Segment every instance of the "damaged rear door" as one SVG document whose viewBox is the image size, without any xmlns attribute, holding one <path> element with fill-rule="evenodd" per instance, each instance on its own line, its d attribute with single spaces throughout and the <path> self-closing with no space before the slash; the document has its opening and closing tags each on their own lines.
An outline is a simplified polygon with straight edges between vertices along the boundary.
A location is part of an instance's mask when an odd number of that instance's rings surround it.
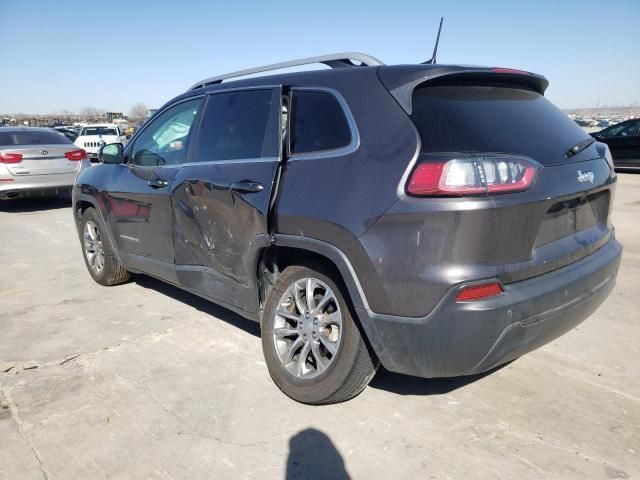
<svg viewBox="0 0 640 480">
<path fill-rule="evenodd" d="M 211 92 L 207 97 L 191 158 L 181 168 L 174 181 L 172 200 L 174 215 L 173 231 L 176 269 L 179 281 L 185 288 L 225 304 L 251 311 L 257 307 L 252 304 L 251 287 L 254 270 L 255 251 L 268 243 L 268 215 L 273 187 L 280 163 L 281 139 L 281 87 L 264 87 L 253 89 Z"/>
</svg>

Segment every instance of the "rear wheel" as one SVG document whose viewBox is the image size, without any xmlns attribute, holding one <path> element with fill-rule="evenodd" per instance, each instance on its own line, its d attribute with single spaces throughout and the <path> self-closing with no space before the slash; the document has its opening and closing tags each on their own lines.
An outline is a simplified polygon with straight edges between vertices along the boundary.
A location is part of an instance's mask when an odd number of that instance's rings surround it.
<svg viewBox="0 0 640 480">
<path fill-rule="evenodd" d="M 94 280 L 101 285 L 110 286 L 125 282 L 130 278 L 130 274 L 119 262 L 115 254 L 112 246 L 104 230 L 104 226 L 93 208 L 89 208 L 82 214 L 81 225 L 81 240 L 83 251 L 83 256 L 88 270 Z"/>
<path fill-rule="evenodd" d="M 299 266 L 290 266 L 278 277 L 270 293 L 265 306 L 262 329 L 262 339 L 263 351 L 269 371 L 275 383 L 288 396 L 303 403 L 314 404 L 338 403 L 354 397 L 363 390 L 375 373 L 378 361 L 370 353 L 339 287 L 334 280 L 318 269 Z"/>
</svg>

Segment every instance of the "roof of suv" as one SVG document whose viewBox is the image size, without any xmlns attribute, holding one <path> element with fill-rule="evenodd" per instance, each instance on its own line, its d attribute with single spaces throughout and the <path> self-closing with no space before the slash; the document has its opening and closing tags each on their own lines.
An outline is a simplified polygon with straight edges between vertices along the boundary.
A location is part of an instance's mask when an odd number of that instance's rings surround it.
<svg viewBox="0 0 640 480">
<path fill-rule="evenodd" d="M 549 83 L 544 76 L 525 71 L 506 68 L 478 66 L 431 64 L 386 65 L 367 54 L 347 53 L 321 56 L 235 72 L 206 79 L 195 84 L 186 92 L 173 99 L 170 103 L 176 100 L 212 91 L 231 89 L 246 87 L 283 85 L 294 86 L 329 86 L 352 81 L 357 82 L 365 76 L 377 76 L 407 113 L 411 113 L 411 101 L 413 90 L 422 83 L 442 81 L 446 77 L 446 82 L 485 81 L 490 77 L 492 82 L 520 85 L 543 95 Z M 295 66 L 320 63 L 333 68 L 298 72 L 264 75 L 248 78 L 238 78 L 250 75 Z M 362 65 L 355 64 L 348 59 L 355 59 L 362 61 Z"/>
</svg>

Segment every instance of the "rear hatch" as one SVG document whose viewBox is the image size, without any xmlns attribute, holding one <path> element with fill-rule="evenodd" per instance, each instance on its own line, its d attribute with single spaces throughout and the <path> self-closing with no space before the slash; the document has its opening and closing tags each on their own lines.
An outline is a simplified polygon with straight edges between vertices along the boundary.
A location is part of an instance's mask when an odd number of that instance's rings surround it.
<svg viewBox="0 0 640 480">
<path fill-rule="evenodd" d="M 22 154 L 22 161 L 18 163 L 10 163 L 6 164 L 8 171 L 15 176 L 47 175 L 58 174 L 65 174 L 77 172 L 80 168 L 82 162 L 69 160 L 64 153 L 79 150 L 72 144 L 68 145 L 49 145 L 27 146 L 23 147 L 19 146 L 1 150 L 8 153 L 17 153 Z"/>
<path fill-rule="evenodd" d="M 475 212 L 460 198 L 466 212 L 459 212 L 459 221 L 476 225 L 477 244 L 471 246 L 466 241 L 463 253 L 443 261 L 455 264 L 470 260 L 479 265 L 485 265 L 487 275 L 496 274 L 505 284 L 545 273 L 581 259 L 606 243 L 613 233 L 609 218 L 616 175 L 606 157 L 606 146 L 591 141 L 585 132 L 543 96 L 544 87 L 538 89 L 528 76 L 523 83 L 517 80 L 530 74 L 509 72 L 508 76 L 474 71 L 472 75 L 442 76 L 412 85 L 411 103 L 403 106 L 408 112 L 421 138 L 421 151 L 416 164 L 432 162 L 436 159 L 477 158 L 481 170 L 483 159 L 517 156 L 531 162 L 537 170 L 532 184 L 522 191 L 506 192 L 499 189 L 468 195 L 474 198 L 483 197 L 489 202 L 480 202 L 486 210 Z M 469 252 L 474 252 L 475 258 L 465 258 Z M 453 196 L 466 197 L 463 193 Z"/>
</svg>

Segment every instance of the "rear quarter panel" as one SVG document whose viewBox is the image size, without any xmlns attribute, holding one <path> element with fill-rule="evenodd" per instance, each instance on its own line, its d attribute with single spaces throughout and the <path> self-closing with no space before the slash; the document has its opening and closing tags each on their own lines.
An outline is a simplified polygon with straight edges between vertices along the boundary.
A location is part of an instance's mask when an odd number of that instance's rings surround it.
<svg viewBox="0 0 640 480">
<path fill-rule="evenodd" d="M 338 90 L 343 96 L 354 118 L 360 137 L 359 147 L 352 153 L 338 157 L 289 159 L 285 167 L 277 208 L 276 233 L 316 239 L 329 243 L 344 253 L 353 266 L 368 298 L 384 297 L 385 291 L 369 256 L 359 239 L 398 198 L 398 186 L 407 167 L 417 153 L 419 141 L 413 124 L 377 78 L 374 71 L 354 69 L 339 76 L 324 78 L 321 86 Z M 304 87 L 313 87 L 305 82 Z"/>
</svg>

